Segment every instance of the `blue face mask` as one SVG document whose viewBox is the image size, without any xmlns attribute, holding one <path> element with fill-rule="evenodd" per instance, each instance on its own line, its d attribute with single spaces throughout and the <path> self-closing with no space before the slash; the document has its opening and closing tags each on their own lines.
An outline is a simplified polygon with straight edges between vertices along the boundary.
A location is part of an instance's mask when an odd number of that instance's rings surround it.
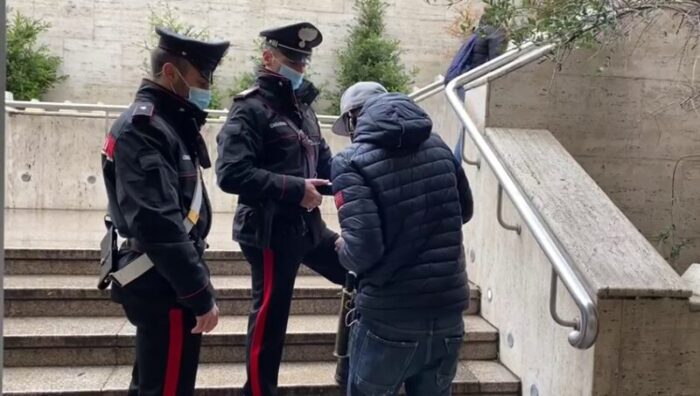
<svg viewBox="0 0 700 396">
<path fill-rule="evenodd" d="M 295 70 L 285 65 L 281 65 L 281 69 L 278 73 L 290 80 L 293 89 L 296 90 L 300 88 L 303 82 L 303 74 L 298 72 Z"/>
<path fill-rule="evenodd" d="M 211 103 L 212 99 L 212 94 L 211 90 L 207 90 L 195 87 L 191 87 L 185 80 L 180 72 L 176 69 L 177 72 L 180 78 L 187 87 L 189 92 L 188 95 L 188 101 L 193 104 L 201 110 L 206 110 Z"/>
<path fill-rule="evenodd" d="M 211 90 L 206 90 L 194 87 L 189 87 L 189 94 L 188 101 L 192 103 L 200 109 L 205 111 L 211 103 L 212 99 L 212 94 Z"/>
</svg>

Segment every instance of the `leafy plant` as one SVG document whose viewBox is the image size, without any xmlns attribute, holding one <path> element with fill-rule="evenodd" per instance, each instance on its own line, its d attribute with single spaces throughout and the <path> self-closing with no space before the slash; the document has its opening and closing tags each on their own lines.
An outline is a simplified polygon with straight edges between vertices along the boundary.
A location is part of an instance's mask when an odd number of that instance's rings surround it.
<svg viewBox="0 0 700 396">
<path fill-rule="evenodd" d="M 229 91 L 230 96 L 234 96 L 239 93 L 253 86 L 255 83 L 257 76 L 257 72 L 262 66 L 262 60 L 260 54 L 257 53 L 249 57 L 249 63 L 252 65 L 249 70 L 240 73 L 234 77 L 233 83 L 231 88 Z M 260 38 L 254 40 L 254 47 L 261 50 L 264 46 L 264 40 Z"/>
<path fill-rule="evenodd" d="M 20 100 L 40 99 L 50 89 L 68 77 L 59 74 L 59 69 L 62 62 L 61 58 L 51 54 L 47 46 L 37 44 L 39 36 L 50 28 L 50 24 L 24 16 L 17 11 L 9 22 L 7 33 L 7 90 L 13 93 L 15 99 Z"/>
<path fill-rule="evenodd" d="M 347 41 L 346 47 L 337 53 L 338 58 L 337 91 L 331 94 L 329 112 L 336 115 L 339 111 L 340 96 L 345 89 L 357 82 L 366 80 L 379 82 L 390 91 L 399 92 L 407 92 L 417 70 L 407 71 L 400 58 L 402 53 L 399 41 L 386 37 L 384 17 L 387 5 L 383 0 L 356 0 L 355 4 L 356 16 L 356 24 L 351 28 Z"/>
<path fill-rule="evenodd" d="M 179 17 L 170 6 L 167 1 L 161 1 L 154 7 L 149 5 L 150 14 L 148 19 L 149 25 L 155 28 L 156 26 L 166 27 L 173 31 L 195 39 L 206 41 L 210 39 L 210 34 L 207 29 L 199 29 L 194 26 L 183 21 Z M 158 37 L 153 31 L 147 45 L 149 49 L 153 48 L 157 45 Z M 159 13 L 156 9 L 163 10 Z"/>
<path fill-rule="evenodd" d="M 659 233 L 656 238 L 658 240 L 657 245 L 657 249 L 672 266 L 675 264 L 683 250 L 689 243 L 688 239 L 683 239 L 677 242 L 677 232 L 675 223 L 670 226 Z"/>
<path fill-rule="evenodd" d="M 460 7 L 457 11 L 457 15 L 448 29 L 448 32 L 454 37 L 465 40 L 472 34 L 479 21 L 478 16 L 473 7 L 467 5 Z"/>
<path fill-rule="evenodd" d="M 508 33 L 509 39 L 518 44 L 528 41 L 541 42 L 552 42 L 558 44 L 558 55 L 564 55 L 574 48 L 583 47 L 595 47 L 601 44 L 604 37 L 614 37 L 626 33 L 626 29 L 634 25 L 625 23 L 629 18 L 637 21 L 641 18 L 652 21 L 656 11 L 663 10 L 681 16 L 685 24 L 690 26 L 692 32 L 688 40 L 697 40 L 700 29 L 700 1 L 696 0 L 524 0 L 520 1 L 508 0 L 484 0 L 485 10 L 482 21 L 487 24 L 504 28 Z M 470 4 L 472 0 L 425 0 L 428 4 L 452 6 L 459 3 Z"/>
</svg>

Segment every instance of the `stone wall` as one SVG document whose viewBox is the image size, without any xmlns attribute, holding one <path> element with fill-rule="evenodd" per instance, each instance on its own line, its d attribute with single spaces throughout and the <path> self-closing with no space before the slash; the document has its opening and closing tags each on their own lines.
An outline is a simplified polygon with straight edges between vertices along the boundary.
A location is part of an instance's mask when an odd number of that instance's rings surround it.
<svg viewBox="0 0 700 396">
<path fill-rule="evenodd" d="M 634 31 L 630 37 L 600 52 L 577 52 L 568 59 L 560 72 L 555 74 L 551 63 L 530 66 L 493 83 L 489 101 L 487 126 L 549 129 L 632 221 L 641 232 L 655 244 L 675 224 L 674 240 L 666 243 L 664 249 L 667 256 L 672 247 L 679 247 L 686 241 L 674 266 L 680 273 L 700 255 L 700 218 L 698 209 L 700 192 L 700 115 L 693 97 L 697 100 L 698 78 L 696 64 L 700 58 L 700 49 L 684 48 L 687 35 L 683 28 L 677 35 L 678 22 L 662 15 L 646 32 Z"/>
<path fill-rule="evenodd" d="M 119 104 L 125 104 L 129 102 L 140 79 L 144 76 L 143 65 L 147 56 L 143 48 L 145 38 L 150 34 L 148 19 L 151 8 L 163 3 L 157 0 L 8 0 L 8 6 L 25 14 L 51 23 L 52 27 L 42 38 L 52 51 L 63 58 L 62 72 L 70 77 L 49 93 L 45 100 Z M 336 50 L 342 47 L 354 15 L 353 8 L 354 0 L 332 0 L 316 1 L 294 0 L 168 0 L 171 9 L 199 28 L 208 28 L 213 37 L 231 40 L 232 46 L 217 77 L 220 87 L 230 86 L 235 76 L 252 68 L 251 57 L 259 52 L 253 43 L 260 31 L 266 28 L 306 20 L 317 25 L 324 35 L 324 43 L 317 50 L 311 67 L 312 81 L 333 89 Z M 401 46 L 405 51 L 403 59 L 407 67 L 419 69 L 415 84 L 422 86 L 432 81 L 436 75 L 444 72 L 452 56 L 459 46 L 459 41 L 447 34 L 447 28 L 454 17 L 454 10 L 428 5 L 422 0 L 389 0 L 386 15 L 387 32 L 390 36 L 401 40 Z"/>
<path fill-rule="evenodd" d="M 68 116 L 46 116 L 31 114 L 17 114 L 9 113 L 6 118 L 7 139 L 5 207 L 12 209 L 88 210 L 106 210 L 107 202 L 100 161 L 100 154 L 105 132 L 112 123 L 101 118 L 92 118 Z M 213 209 L 217 212 L 231 212 L 235 209 L 236 197 L 223 192 L 217 187 L 215 174 L 212 168 L 204 171 L 204 180 L 210 194 Z M 211 121 L 203 128 L 202 133 L 207 143 L 211 158 L 216 159 L 216 136 L 222 127 L 220 122 Z M 348 139 L 333 134 L 325 126 L 322 131 L 333 151 L 337 152 L 350 143 Z M 325 215 L 334 216 L 336 212 L 332 199 L 325 199 L 321 210 Z"/>
<path fill-rule="evenodd" d="M 631 223 L 574 159 L 548 131 L 508 130 L 489 128 L 483 132 L 497 154 L 558 240 L 558 244 L 571 259 L 576 272 L 594 299 L 598 314 L 598 338 L 592 349 L 580 350 L 572 347 L 567 339 L 572 329 L 556 324 L 550 313 L 550 278 L 553 266 L 508 198 L 504 198 L 503 217 L 507 223 L 524 226 L 520 235 L 501 227 L 497 219 L 497 196 L 498 182 L 491 168 L 483 161 L 480 169 L 465 165 L 475 199 L 474 218 L 465 226 L 464 235 L 469 279 L 480 288 L 482 295 L 481 315 L 499 330 L 499 359 L 522 380 L 522 395 L 689 395 L 697 393 L 700 382 L 695 374 L 700 367 L 700 357 L 696 339 L 700 333 L 700 314 L 691 311 L 688 299 L 690 290 Z M 566 320 L 581 316 L 561 280 L 557 292 L 557 312 Z M 448 104 L 444 98 L 436 97 L 427 106 L 437 125 L 454 126 L 457 121 L 453 113 L 439 113 Z M 487 93 L 472 92 L 468 109 L 477 126 L 483 125 L 479 103 L 486 102 Z M 474 159 L 478 156 L 468 139 L 468 157 Z M 448 140 L 454 139 L 454 134 L 448 133 Z"/>
</svg>

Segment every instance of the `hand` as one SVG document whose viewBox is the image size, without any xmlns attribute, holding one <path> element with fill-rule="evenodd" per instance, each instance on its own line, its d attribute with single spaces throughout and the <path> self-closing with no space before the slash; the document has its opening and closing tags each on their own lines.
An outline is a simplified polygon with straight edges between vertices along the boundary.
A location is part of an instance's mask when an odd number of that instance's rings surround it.
<svg viewBox="0 0 700 396">
<path fill-rule="evenodd" d="M 316 186 L 323 186 L 331 184 L 328 180 L 319 179 L 305 179 L 305 191 L 304 196 L 300 204 L 301 206 L 310 211 L 321 205 L 322 201 L 322 195 L 317 191 Z"/>
<path fill-rule="evenodd" d="M 338 252 L 341 250 L 345 242 L 344 241 L 342 237 L 339 237 L 335 242 L 335 251 Z"/>
<path fill-rule="evenodd" d="M 219 318 L 219 307 L 215 304 L 213 308 L 207 313 L 201 316 L 196 316 L 196 326 L 192 329 L 191 333 L 194 334 L 209 333 L 217 326 Z"/>
</svg>

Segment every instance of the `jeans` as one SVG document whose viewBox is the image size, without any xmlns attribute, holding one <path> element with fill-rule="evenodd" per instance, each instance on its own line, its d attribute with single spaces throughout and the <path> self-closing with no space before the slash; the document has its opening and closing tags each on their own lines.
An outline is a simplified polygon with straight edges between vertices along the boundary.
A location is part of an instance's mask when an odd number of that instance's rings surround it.
<svg viewBox="0 0 700 396">
<path fill-rule="evenodd" d="M 350 369 L 347 396 L 392 396 L 397 394 L 404 384 L 407 396 L 451 396 L 451 384 L 456 374 L 460 350 L 464 337 L 464 324 L 462 314 L 458 313 L 452 315 L 433 319 L 387 322 L 360 318 L 353 328 L 351 335 L 350 358 Z"/>
</svg>

